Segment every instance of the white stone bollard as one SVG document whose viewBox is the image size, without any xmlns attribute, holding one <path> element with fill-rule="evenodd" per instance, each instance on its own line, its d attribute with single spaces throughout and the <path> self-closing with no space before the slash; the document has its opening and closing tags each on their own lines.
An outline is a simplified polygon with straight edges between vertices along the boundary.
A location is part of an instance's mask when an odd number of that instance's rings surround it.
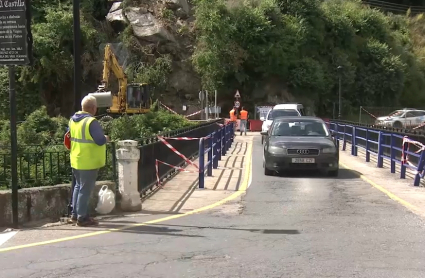
<svg viewBox="0 0 425 278">
<path fill-rule="evenodd" d="M 124 140 L 118 142 L 118 148 L 116 154 L 118 165 L 118 176 L 119 190 L 121 197 L 120 210 L 129 212 L 140 211 L 142 207 L 140 195 L 138 191 L 138 164 L 140 157 L 140 152 L 137 141 L 131 140 Z"/>
</svg>

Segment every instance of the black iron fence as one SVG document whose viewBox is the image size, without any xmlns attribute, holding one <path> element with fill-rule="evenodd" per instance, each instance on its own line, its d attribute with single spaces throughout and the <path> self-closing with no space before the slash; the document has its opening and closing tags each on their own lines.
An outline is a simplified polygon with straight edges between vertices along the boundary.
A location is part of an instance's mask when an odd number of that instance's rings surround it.
<svg viewBox="0 0 425 278">
<path fill-rule="evenodd" d="M 138 166 L 138 184 L 139 191 L 142 195 L 147 191 L 153 189 L 157 182 L 155 161 L 157 159 L 175 166 L 181 166 L 185 163 L 184 159 L 175 153 L 156 137 L 151 138 L 147 138 L 140 141 L 140 148 L 141 154 Z M 165 138 L 178 137 L 187 137 L 198 138 L 206 136 L 220 128 L 220 124 L 224 123 L 224 119 L 218 119 L 220 120 L 211 121 L 192 127 L 182 129 L 167 133 L 162 134 Z M 168 142 L 179 152 L 188 158 L 192 158 L 198 155 L 199 147 L 199 140 L 169 140 Z M 166 165 L 159 164 L 159 173 L 161 173 L 160 179 L 161 179 L 171 176 L 176 173 L 176 170 Z"/>
<path fill-rule="evenodd" d="M 62 145 L 50 145 L 46 146 L 36 145 L 19 146 L 18 153 L 18 188 L 24 188 L 69 183 L 71 180 L 71 169 L 69 161 L 69 151 Z M 9 146 L 0 146 L 0 189 L 6 189 L 10 188 L 11 180 L 11 155 Z M 100 170 L 99 179 L 108 180 L 113 179 L 115 168 L 114 155 L 115 151 L 115 143 L 109 143 L 107 146 L 107 165 Z"/>
</svg>

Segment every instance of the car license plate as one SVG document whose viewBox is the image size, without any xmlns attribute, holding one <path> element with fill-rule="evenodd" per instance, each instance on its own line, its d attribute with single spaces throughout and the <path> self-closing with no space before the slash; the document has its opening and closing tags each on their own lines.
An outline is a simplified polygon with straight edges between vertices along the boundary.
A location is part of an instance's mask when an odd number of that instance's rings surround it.
<svg viewBox="0 0 425 278">
<path fill-rule="evenodd" d="M 315 163 L 315 159 L 313 158 L 292 158 L 292 163 Z"/>
</svg>

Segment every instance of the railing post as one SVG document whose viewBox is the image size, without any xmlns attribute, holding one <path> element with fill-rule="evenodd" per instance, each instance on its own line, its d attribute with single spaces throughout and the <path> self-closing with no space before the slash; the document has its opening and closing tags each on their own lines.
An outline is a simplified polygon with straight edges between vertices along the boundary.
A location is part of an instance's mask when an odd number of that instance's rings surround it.
<svg viewBox="0 0 425 278">
<path fill-rule="evenodd" d="M 220 153 L 218 149 L 219 143 L 219 130 L 218 132 L 214 132 L 213 141 L 213 147 L 212 145 L 213 151 L 213 169 L 217 169 L 218 167 L 218 161 L 219 153 Z"/>
<path fill-rule="evenodd" d="M 384 136 L 382 131 L 380 131 L 378 137 L 378 149 L 377 166 L 378 168 L 382 168 L 383 166 L 383 145 L 382 147 Z"/>
<path fill-rule="evenodd" d="M 353 156 L 357 156 L 357 151 L 356 142 L 357 144 L 356 135 L 356 127 L 354 126 L 352 126 L 352 142 L 351 153 Z"/>
<path fill-rule="evenodd" d="M 365 143 L 366 147 L 366 162 L 370 162 L 369 142 L 369 130 L 370 129 L 366 128 L 366 137 L 365 135 L 366 145 Z"/>
<path fill-rule="evenodd" d="M 204 155 L 205 155 L 204 143 L 204 139 L 202 137 L 199 142 L 199 188 L 204 188 L 204 171 L 205 173 L 204 165 L 205 159 Z"/>
<path fill-rule="evenodd" d="M 407 155 L 408 147 L 408 143 L 404 143 L 404 140 L 402 146 L 403 151 L 402 154 L 404 153 L 405 154 L 401 156 L 401 162 L 400 177 L 401 179 L 405 179 L 406 169 L 405 163 L 408 153 Z"/>
<path fill-rule="evenodd" d="M 222 156 L 225 156 L 226 154 L 226 132 L 227 128 L 225 124 L 221 131 L 221 148 Z"/>
<path fill-rule="evenodd" d="M 235 126 L 236 122 L 232 122 L 231 125 L 231 132 L 230 130 L 231 134 L 230 139 L 231 139 L 229 145 L 229 149 L 232 143 L 233 143 L 236 132 L 235 134 Z"/>
<path fill-rule="evenodd" d="M 217 150 L 216 154 L 217 156 L 217 164 L 218 166 L 218 161 L 221 160 L 222 152 L 222 128 L 220 128 L 217 133 L 217 148 L 216 146 Z"/>
<path fill-rule="evenodd" d="M 227 152 L 230 148 L 232 137 L 232 130 L 233 126 L 231 122 L 228 126 L 227 132 L 226 145 L 226 150 Z"/>
<path fill-rule="evenodd" d="M 396 172 L 395 165 L 396 165 L 395 158 L 396 151 L 394 147 L 395 145 L 395 139 L 396 137 L 391 132 L 390 143 L 390 155 L 391 159 L 390 163 L 391 173 L 395 173 Z"/>
<path fill-rule="evenodd" d="M 346 142 L 347 144 L 346 135 L 346 124 L 344 124 L 343 133 L 343 143 L 342 150 L 345 151 L 346 149 Z"/>
<path fill-rule="evenodd" d="M 423 171 L 425 163 L 425 152 L 422 150 L 418 163 L 414 180 L 414 186 L 418 186 L 420 185 L 421 173 Z"/>
<path fill-rule="evenodd" d="M 208 176 L 212 176 L 213 162 L 213 147 L 214 139 L 213 141 L 214 135 L 214 133 L 212 133 L 207 140 L 208 140 L 208 146 L 209 150 L 207 156 L 208 160 L 207 173 Z"/>
</svg>

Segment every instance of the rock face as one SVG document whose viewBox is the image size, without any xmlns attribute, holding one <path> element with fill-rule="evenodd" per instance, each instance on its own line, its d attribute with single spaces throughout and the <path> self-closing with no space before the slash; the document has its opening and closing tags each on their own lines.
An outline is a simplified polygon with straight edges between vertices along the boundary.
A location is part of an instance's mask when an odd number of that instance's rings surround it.
<svg viewBox="0 0 425 278">
<path fill-rule="evenodd" d="M 170 41 L 175 42 L 175 38 L 165 29 L 164 25 L 157 20 L 152 13 L 149 12 L 142 8 L 130 8 L 125 11 L 125 15 L 129 22 L 132 27 L 135 36 L 140 39 L 145 40 L 152 42 L 166 41 Z"/>
<path fill-rule="evenodd" d="M 188 4 L 187 0 L 166 0 L 166 5 L 171 9 L 178 11 L 179 14 L 183 16 L 186 15 L 188 15 L 190 11 L 190 8 Z"/>
<path fill-rule="evenodd" d="M 193 51 L 193 43 L 189 37 L 182 34 L 182 30 L 190 30 L 190 24 L 195 20 L 191 16 L 191 8 L 186 0 L 165 0 L 161 1 L 151 0 L 139 0 L 139 4 L 132 4 L 132 6 L 124 8 L 122 1 L 117 1 L 113 3 L 106 17 L 107 20 L 117 34 L 123 31 L 127 26 L 131 26 L 134 36 L 142 46 L 154 50 L 148 54 L 153 55 L 155 53 L 170 54 L 173 60 L 172 65 L 172 72 L 168 77 L 168 86 L 162 95 L 167 95 L 168 100 L 180 96 L 192 95 L 197 96 L 199 90 L 201 86 L 200 79 L 194 70 L 190 61 Z M 121 54 L 122 49 L 120 44 L 113 48 L 115 53 L 119 59 L 123 56 L 128 57 L 127 53 Z M 124 59 L 124 63 L 130 59 Z"/>
</svg>

